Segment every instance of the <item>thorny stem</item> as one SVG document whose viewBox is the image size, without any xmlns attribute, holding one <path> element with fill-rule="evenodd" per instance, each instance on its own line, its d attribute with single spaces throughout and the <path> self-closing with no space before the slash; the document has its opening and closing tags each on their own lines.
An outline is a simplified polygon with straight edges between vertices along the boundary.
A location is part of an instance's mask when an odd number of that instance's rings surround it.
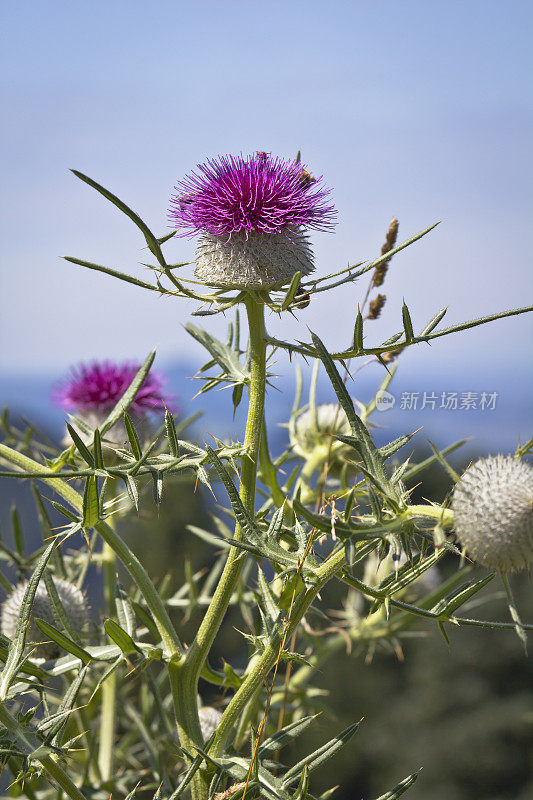
<svg viewBox="0 0 533 800">
<path fill-rule="evenodd" d="M 326 583 L 342 569 L 345 563 L 345 554 L 343 548 L 331 556 L 327 561 L 316 570 L 314 583 L 299 594 L 294 603 L 291 614 L 283 633 L 279 633 L 269 644 L 254 667 L 248 674 L 228 705 L 220 721 L 209 753 L 212 758 L 219 756 L 223 750 L 227 738 L 235 722 L 256 690 L 264 681 L 267 674 L 275 664 L 279 657 L 280 644 L 294 632 L 314 599 Z"/>
<path fill-rule="evenodd" d="M 226 613 L 246 558 L 237 548 L 233 547 L 229 551 L 227 561 L 209 607 L 201 623 L 195 638 L 185 656 L 175 666 L 175 673 L 172 679 L 174 697 L 177 708 L 178 729 L 182 745 L 190 752 L 192 743 L 201 744 L 197 704 L 197 694 L 198 680 L 212 644 Z M 266 348 L 263 305 L 251 296 L 246 296 L 245 303 L 248 317 L 251 370 L 248 413 L 244 443 L 245 455 L 242 460 L 240 496 L 245 508 L 253 518 L 255 511 L 256 480 L 263 424 L 266 379 Z M 207 778 L 198 772 L 193 780 L 192 791 L 194 800 L 203 800 L 207 795 Z M 242 529 L 236 524 L 234 536 L 238 541 L 242 538 Z"/>
<path fill-rule="evenodd" d="M 248 674 L 228 705 L 220 721 L 209 754 L 214 758 L 220 755 L 231 730 L 236 721 L 255 692 L 264 681 L 266 676 L 279 658 L 279 651 L 282 638 L 286 639 L 293 634 L 315 597 L 328 582 L 343 569 L 345 562 L 344 547 L 330 556 L 315 572 L 315 582 L 299 594 L 295 600 L 284 632 L 273 639 L 253 668 Z M 402 524 L 409 518 L 427 518 L 444 519 L 443 524 L 451 524 L 452 513 L 437 506 L 410 506 L 402 515 Z"/>
<path fill-rule="evenodd" d="M 144 568 L 139 560 L 122 539 L 106 522 L 101 521 L 96 524 L 95 528 L 130 573 L 140 590 L 153 617 L 164 645 L 166 655 L 171 656 L 182 653 L 181 643 L 163 603 Z M 83 501 L 78 492 L 65 482 L 57 478 L 57 473 L 32 459 L 19 453 L 6 445 L 0 444 L 0 459 L 7 461 L 20 470 L 33 472 L 39 475 L 41 480 L 48 485 L 74 509 L 79 513 L 83 513 Z"/>
<path fill-rule="evenodd" d="M 0 723 L 12 733 L 20 743 L 25 751 L 33 753 L 34 757 L 38 760 L 50 778 L 52 778 L 61 788 L 71 800 L 86 800 L 85 796 L 42 745 L 42 744 L 32 732 L 24 728 L 7 709 L 3 703 L 0 703 Z"/>
<path fill-rule="evenodd" d="M 102 781 L 107 781 L 113 776 L 114 751 L 116 730 L 117 670 L 115 669 L 104 681 L 101 688 L 101 711 L 99 737 L 98 763 Z M 105 599 L 107 615 L 111 617 L 115 617 L 115 595 L 117 562 L 115 554 L 107 542 L 103 542 L 102 555 Z M 113 518 L 110 518 L 110 525 L 114 530 Z"/>
</svg>

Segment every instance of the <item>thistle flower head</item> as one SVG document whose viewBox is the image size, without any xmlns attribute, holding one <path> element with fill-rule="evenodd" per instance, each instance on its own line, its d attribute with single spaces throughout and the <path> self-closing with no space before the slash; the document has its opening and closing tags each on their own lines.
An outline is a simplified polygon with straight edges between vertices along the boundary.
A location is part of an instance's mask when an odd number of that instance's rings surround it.
<svg viewBox="0 0 533 800">
<path fill-rule="evenodd" d="M 72 369 L 70 374 L 54 391 L 54 400 L 62 407 L 84 413 L 106 414 L 111 410 L 127 389 L 138 370 L 140 365 L 127 362 L 118 364 L 110 361 L 94 362 L 83 363 Z M 150 411 L 159 411 L 165 409 L 165 402 L 162 393 L 162 379 L 158 374 L 149 372 L 130 407 L 130 413 L 139 417 Z"/>
<path fill-rule="evenodd" d="M 458 539 L 473 559 L 490 568 L 504 572 L 520 569 L 533 561 L 533 468 L 527 463 L 508 456 L 499 455 L 480 459 L 467 469 L 455 487 L 452 502 L 455 529 Z"/>
<path fill-rule="evenodd" d="M 199 165 L 197 169 L 176 186 L 176 194 L 171 201 L 170 219 L 186 234 L 208 233 L 217 236 L 227 236 L 239 232 L 259 232 L 265 234 L 279 234 L 300 226 L 322 230 L 331 228 L 334 209 L 325 200 L 329 190 L 319 186 L 321 178 L 313 179 L 301 163 L 272 157 L 264 152 L 248 156 L 222 156 Z"/>
<path fill-rule="evenodd" d="M 40 643 L 35 653 L 40 657 L 46 659 L 57 658 L 60 654 L 60 647 L 54 642 L 49 642 L 33 620 L 34 616 L 41 619 L 50 624 L 56 625 L 45 583 L 40 581 L 35 595 L 26 639 L 27 643 Z M 54 577 L 53 582 L 59 598 L 68 619 L 73 629 L 78 633 L 82 633 L 88 624 L 89 618 L 88 606 L 85 597 L 78 587 L 68 581 Z M 16 634 L 23 600 L 28 583 L 26 580 L 17 586 L 3 604 L 1 618 L 1 632 L 12 640 Z"/>
<path fill-rule="evenodd" d="M 309 455 L 315 451 L 317 447 L 321 447 L 340 444 L 331 437 L 338 435 L 350 435 L 350 426 L 344 410 L 334 403 L 320 405 L 313 409 L 307 410 L 297 418 L 292 437 L 292 445 L 298 453 L 304 456 Z"/>
<path fill-rule="evenodd" d="M 219 722 L 222 717 L 222 712 L 215 708 L 210 706 L 204 706 L 199 709 L 199 718 L 201 731 L 204 742 L 210 737 L 217 727 Z"/>
<path fill-rule="evenodd" d="M 197 170 L 178 184 L 169 215 L 172 222 L 185 235 L 201 234 L 197 255 L 196 276 L 208 284 L 226 287 L 269 288 L 289 282 L 297 271 L 306 276 L 314 269 L 311 250 L 304 229 L 328 230 L 333 226 L 334 208 L 326 200 L 329 190 L 320 185 L 321 178 L 314 179 L 301 163 L 272 157 L 264 152 L 245 157 L 223 156 L 199 165 Z"/>
</svg>

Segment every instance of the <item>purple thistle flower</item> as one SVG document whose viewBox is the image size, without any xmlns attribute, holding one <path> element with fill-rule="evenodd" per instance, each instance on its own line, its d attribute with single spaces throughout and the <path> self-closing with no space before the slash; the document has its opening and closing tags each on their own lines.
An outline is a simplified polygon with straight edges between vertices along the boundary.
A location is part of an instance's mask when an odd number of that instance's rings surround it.
<svg viewBox="0 0 533 800">
<path fill-rule="evenodd" d="M 324 202 L 329 190 L 318 186 L 321 178 L 313 179 L 301 163 L 272 157 L 264 152 L 246 156 L 225 156 L 209 160 L 176 186 L 176 194 L 171 201 L 170 218 L 177 228 L 184 228 L 184 234 L 207 233 L 220 236 L 253 231 L 269 234 L 285 233 L 300 226 L 327 231 L 333 226 L 334 207 Z"/>
<path fill-rule="evenodd" d="M 108 413 L 122 396 L 132 381 L 140 366 L 129 362 L 118 364 L 109 361 L 93 362 L 73 367 L 69 377 L 63 380 L 56 388 L 53 394 L 55 402 L 62 407 L 82 412 Z M 161 391 L 163 382 L 161 375 L 149 372 L 130 407 L 130 412 L 139 418 L 147 412 L 164 410 L 166 404 Z"/>
<path fill-rule="evenodd" d="M 248 156 L 224 156 L 208 161 L 177 185 L 169 216 L 176 228 L 182 229 L 182 235 L 202 234 L 197 249 L 195 274 L 204 282 L 213 286 L 255 289 L 280 287 L 291 280 L 296 272 L 306 275 L 314 270 L 312 251 L 304 229 L 325 230 L 332 229 L 335 210 L 326 200 L 329 190 L 319 185 L 321 178 L 314 179 L 301 163 L 272 157 L 264 152 Z"/>
</svg>

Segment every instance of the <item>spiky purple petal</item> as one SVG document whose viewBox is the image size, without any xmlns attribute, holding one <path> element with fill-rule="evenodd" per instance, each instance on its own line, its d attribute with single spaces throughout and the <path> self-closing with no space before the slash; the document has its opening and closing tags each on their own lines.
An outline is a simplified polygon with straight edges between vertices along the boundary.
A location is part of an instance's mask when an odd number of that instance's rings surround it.
<svg viewBox="0 0 533 800">
<path fill-rule="evenodd" d="M 256 153 L 247 157 L 229 155 L 209 160 L 175 186 L 176 193 L 171 200 L 170 221 L 186 235 L 193 235 L 201 232 L 221 236 L 241 231 L 246 232 L 254 231 L 269 234 L 285 233 L 300 227 L 327 230 L 332 227 L 335 213 L 334 207 L 325 201 L 330 190 L 320 186 L 321 177 L 315 180 L 301 163 L 272 157 L 265 153 Z"/>
<path fill-rule="evenodd" d="M 140 367 L 141 366 L 128 362 L 118 364 L 110 361 L 94 362 L 84 363 L 72 368 L 70 375 L 59 384 L 53 393 L 54 401 L 63 408 L 79 411 L 109 412 L 128 388 Z M 130 407 L 130 412 L 138 416 L 151 411 L 161 411 L 167 406 L 162 391 L 163 380 L 160 374 L 149 372 Z"/>
</svg>

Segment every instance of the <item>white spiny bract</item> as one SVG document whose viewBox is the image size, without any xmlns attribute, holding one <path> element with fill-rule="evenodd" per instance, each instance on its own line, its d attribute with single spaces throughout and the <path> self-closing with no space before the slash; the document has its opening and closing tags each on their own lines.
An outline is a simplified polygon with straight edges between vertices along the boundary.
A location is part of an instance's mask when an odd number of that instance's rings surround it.
<svg viewBox="0 0 533 800">
<path fill-rule="evenodd" d="M 455 530 L 460 543 L 474 560 L 492 569 L 507 572 L 523 568 L 533 560 L 533 468 L 527 463 L 509 456 L 498 455 L 480 459 L 468 468 L 455 488 L 452 502 Z"/>
<path fill-rule="evenodd" d="M 197 247 L 195 276 L 209 285 L 254 289 L 273 288 L 288 283 L 297 271 L 306 276 L 314 270 L 312 251 L 308 239 L 301 231 L 291 231 L 287 233 L 265 234 L 254 231 L 233 233 L 230 239 L 227 234 L 223 235 L 203 234 Z"/>
<path fill-rule="evenodd" d="M 310 408 L 298 417 L 295 423 L 291 438 L 291 442 L 296 452 L 304 457 L 311 455 L 319 447 L 343 447 L 333 436 L 337 434 L 350 435 L 350 427 L 344 410 L 334 403 L 320 405 L 315 408 Z"/>
<path fill-rule="evenodd" d="M 200 728 L 204 742 L 210 737 L 215 730 L 222 716 L 222 712 L 215 708 L 210 706 L 204 706 L 199 709 Z"/>
<path fill-rule="evenodd" d="M 45 584 L 42 580 L 38 586 L 34 599 L 26 641 L 28 645 L 35 644 L 39 645 L 34 654 L 41 658 L 48 659 L 57 658 L 60 654 L 60 649 L 57 643 L 49 641 L 32 619 L 36 617 L 52 625 L 56 625 Z M 54 577 L 53 582 L 66 615 L 73 629 L 78 633 L 82 633 L 89 622 L 89 615 L 87 602 L 83 594 L 77 586 L 65 580 Z M 10 639 L 15 638 L 23 599 L 28 583 L 25 581 L 17 586 L 5 601 L 2 607 L 1 624 L 1 632 Z"/>
</svg>

